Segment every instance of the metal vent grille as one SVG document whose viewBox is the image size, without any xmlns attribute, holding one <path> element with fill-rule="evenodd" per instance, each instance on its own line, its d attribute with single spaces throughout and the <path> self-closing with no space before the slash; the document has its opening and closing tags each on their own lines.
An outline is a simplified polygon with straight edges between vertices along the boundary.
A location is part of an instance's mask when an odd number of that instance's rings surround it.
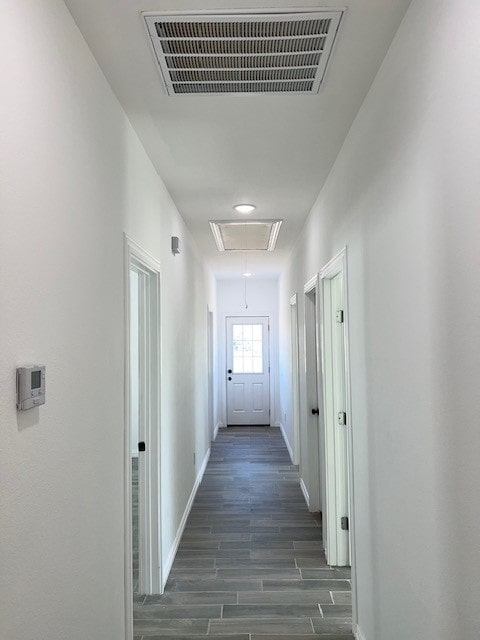
<svg viewBox="0 0 480 640">
<path fill-rule="evenodd" d="M 307 13 L 265 13 L 242 15 L 198 15 L 182 16 L 143 14 L 159 67 L 169 95 L 263 94 L 268 93 L 317 93 L 323 80 L 343 12 L 336 9 Z"/>
<path fill-rule="evenodd" d="M 248 221 L 210 221 L 210 225 L 217 247 L 219 251 L 274 251 L 282 220 L 250 220 Z"/>
</svg>

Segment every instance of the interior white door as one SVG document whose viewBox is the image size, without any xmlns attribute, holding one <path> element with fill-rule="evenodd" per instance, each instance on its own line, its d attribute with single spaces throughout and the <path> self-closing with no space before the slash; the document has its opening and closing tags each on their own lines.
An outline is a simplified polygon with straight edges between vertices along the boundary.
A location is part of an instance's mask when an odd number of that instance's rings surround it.
<svg viewBox="0 0 480 640">
<path fill-rule="evenodd" d="M 269 352 L 269 324 L 268 317 L 227 317 L 226 321 L 227 407 L 227 425 L 270 425 Z"/>
</svg>

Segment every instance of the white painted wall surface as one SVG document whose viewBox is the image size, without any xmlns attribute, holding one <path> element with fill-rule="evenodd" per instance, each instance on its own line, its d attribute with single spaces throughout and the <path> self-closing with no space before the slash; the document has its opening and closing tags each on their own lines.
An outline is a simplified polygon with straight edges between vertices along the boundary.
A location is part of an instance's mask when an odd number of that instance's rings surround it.
<svg viewBox="0 0 480 640">
<path fill-rule="evenodd" d="M 278 426 L 280 421 L 278 391 L 278 281 L 273 279 L 257 279 L 253 277 L 247 280 L 247 293 L 248 309 L 245 308 L 245 278 L 217 280 L 217 351 L 218 373 L 217 381 L 219 406 L 218 421 L 220 426 L 226 426 L 226 346 L 226 316 L 268 316 L 270 320 L 270 380 L 271 424 Z"/>
<path fill-rule="evenodd" d="M 195 384 L 206 375 L 206 303 L 214 307 L 214 291 L 190 235 L 62 1 L 5 0 L 0 5 L 0 266 L 0 438 L 1 536 L 0 637 L 12 640 L 65 639 L 117 640 L 124 637 L 123 551 L 123 447 L 124 323 L 123 234 L 124 230 L 162 263 L 162 417 L 164 557 L 168 555 L 199 467 L 208 449 L 206 386 Z M 18 415 L 15 408 L 15 367 L 29 361 L 47 365 L 47 401 L 44 406 Z M 174 258 L 170 252 L 170 235 L 182 237 L 182 253 Z M 196 451 L 197 470 L 192 463 Z"/>
<path fill-rule="evenodd" d="M 465 640 L 479 636 L 480 568 L 480 432 L 478 428 L 480 411 L 480 297 L 477 290 L 480 279 L 480 46 L 480 4 L 469 0 L 414 0 L 401 26 L 292 255 L 290 269 L 280 282 L 280 342 L 289 337 L 289 297 L 344 246 L 348 245 L 351 356 L 358 577 L 358 620 L 366 640 Z M 285 398 L 291 383 L 281 375 L 281 399 Z M 299 295 L 300 318 L 303 323 L 303 300 Z M 288 370 L 287 363 L 281 362 L 281 371 Z"/>
</svg>

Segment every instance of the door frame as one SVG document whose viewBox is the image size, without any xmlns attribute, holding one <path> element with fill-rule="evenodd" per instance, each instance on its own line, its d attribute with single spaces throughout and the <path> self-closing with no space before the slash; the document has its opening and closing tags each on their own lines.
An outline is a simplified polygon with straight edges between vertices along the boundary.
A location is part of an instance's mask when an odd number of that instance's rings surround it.
<svg viewBox="0 0 480 640">
<path fill-rule="evenodd" d="M 290 299 L 290 323 L 291 367 L 291 389 L 292 405 L 291 409 L 292 413 L 293 439 L 293 464 L 299 465 L 301 460 L 300 443 L 300 388 L 299 373 L 300 369 L 299 352 L 298 310 L 297 295 L 295 292 Z"/>
<path fill-rule="evenodd" d="M 160 374 L 161 360 L 161 334 L 160 330 L 161 294 L 160 263 L 133 240 L 124 233 L 124 315 L 125 319 L 124 368 L 124 546 L 125 640 L 133 639 L 132 528 L 131 461 L 130 406 L 130 269 L 140 270 L 148 275 L 148 312 L 139 321 L 147 328 L 149 348 L 149 356 L 144 364 L 149 383 L 144 391 L 145 395 L 146 423 L 146 450 L 144 454 L 144 478 L 145 482 L 143 496 L 139 495 L 139 505 L 143 501 L 143 521 L 145 526 L 140 528 L 139 547 L 143 549 L 145 572 L 144 586 L 147 593 L 158 594 L 163 593 L 162 566 L 161 498 L 160 482 L 161 472 L 160 444 L 161 440 Z"/>
<path fill-rule="evenodd" d="M 208 432 L 211 441 L 214 441 L 216 436 L 216 427 L 214 417 L 214 315 L 207 304 L 207 386 L 208 408 Z"/>
<path fill-rule="evenodd" d="M 343 280 L 344 368 L 345 372 L 345 410 L 347 418 L 346 433 L 347 460 L 346 465 L 346 480 L 349 497 L 348 503 L 350 564 L 352 572 L 352 605 L 354 629 L 357 618 L 357 587 L 355 546 L 354 470 L 353 457 L 353 424 L 351 394 L 351 380 L 349 330 L 348 270 L 348 269 L 347 248 L 346 246 L 321 269 L 320 276 L 322 303 L 321 326 L 321 339 L 323 394 L 327 394 L 325 383 L 330 365 L 329 363 L 333 350 L 332 343 L 327 339 L 325 322 L 326 314 L 331 311 L 325 303 L 325 296 L 329 290 L 329 282 L 341 272 Z M 336 462 L 330 458 L 331 442 L 333 435 L 330 428 L 332 424 L 331 420 L 325 414 L 325 465 L 327 509 L 331 510 L 332 504 L 336 505 L 334 466 Z M 328 535 L 329 524 L 329 517 L 324 524 L 327 531 L 327 546 L 332 536 Z M 338 516 L 336 506 L 333 506 L 334 514 Z M 327 402 L 324 402 L 325 412 L 327 409 Z M 330 550 L 326 547 L 327 556 Z"/>
<path fill-rule="evenodd" d="M 305 375 L 304 398 L 304 415 L 307 434 L 307 456 L 309 456 L 307 470 L 308 474 L 307 501 L 310 512 L 322 511 L 324 502 L 324 484 L 321 471 L 323 467 L 322 462 L 324 453 L 323 448 L 323 415 L 321 377 L 320 331 L 320 314 L 319 310 L 320 292 L 320 285 L 319 274 L 317 273 L 304 284 L 304 371 Z M 320 411 L 317 419 L 311 414 L 312 406 L 312 391 L 316 392 L 316 404 Z M 310 331 L 315 338 L 315 353 L 308 349 L 308 341 Z M 309 369 L 314 369 L 316 373 L 316 385 L 309 386 Z M 309 307 L 312 294 L 315 294 L 315 304 Z M 313 319 L 309 317 L 311 311 L 314 315 Z"/>
</svg>

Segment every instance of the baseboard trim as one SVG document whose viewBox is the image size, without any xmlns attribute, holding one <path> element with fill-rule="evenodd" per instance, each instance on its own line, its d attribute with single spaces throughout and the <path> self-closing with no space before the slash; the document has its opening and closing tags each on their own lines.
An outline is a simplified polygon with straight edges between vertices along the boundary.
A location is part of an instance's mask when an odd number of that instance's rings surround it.
<svg viewBox="0 0 480 640">
<path fill-rule="evenodd" d="M 218 422 L 215 427 L 213 435 L 213 441 L 215 441 L 217 437 L 219 429 L 222 425 L 220 422 Z"/>
<path fill-rule="evenodd" d="M 353 630 L 354 636 L 356 640 L 366 640 L 366 638 L 359 626 L 358 623 Z"/>
<path fill-rule="evenodd" d="M 181 520 L 167 560 L 165 564 L 162 579 L 163 577 L 163 587 L 165 586 L 173 564 L 187 521 L 189 515 L 197 492 L 202 480 L 209 460 L 211 449 L 209 448 L 205 456 L 200 469 L 198 473 L 187 504 Z"/>
<path fill-rule="evenodd" d="M 307 505 L 308 509 L 310 509 L 310 503 L 309 494 L 305 484 L 303 478 L 300 478 L 300 487 L 301 489 Z"/>
<path fill-rule="evenodd" d="M 285 430 L 284 425 L 280 422 L 279 421 L 278 425 L 280 429 L 291 460 L 292 464 L 294 464 L 293 459 L 293 452 L 287 436 Z"/>
</svg>

